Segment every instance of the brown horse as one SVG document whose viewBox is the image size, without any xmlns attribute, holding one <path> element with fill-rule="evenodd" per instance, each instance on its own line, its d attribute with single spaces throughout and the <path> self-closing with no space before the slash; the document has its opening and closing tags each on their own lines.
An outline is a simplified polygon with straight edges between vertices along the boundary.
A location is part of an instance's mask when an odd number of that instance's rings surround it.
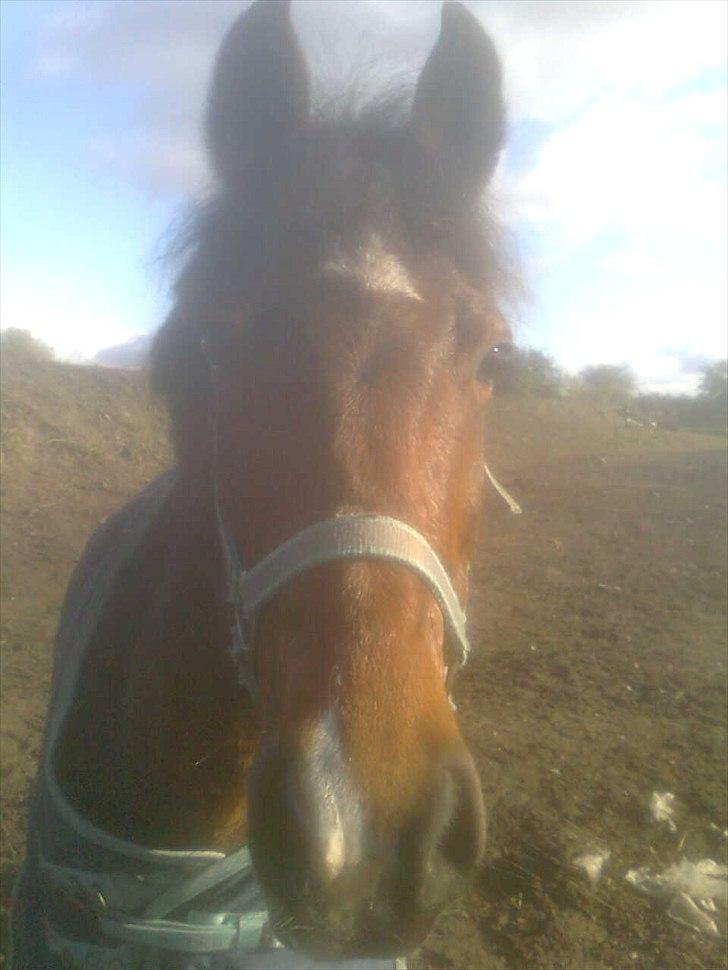
<svg viewBox="0 0 728 970">
<path fill-rule="evenodd" d="M 453 616 L 466 597 L 483 488 L 483 411 L 490 394 L 494 349 L 506 336 L 498 307 L 494 230 L 480 203 L 502 145 L 504 122 L 499 61 L 479 22 L 459 3 L 444 3 L 441 33 L 407 106 L 402 96 L 319 114 L 310 109 L 308 71 L 289 18 L 289 3 L 257 1 L 235 22 L 218 55 L 207 111 L 207 142 L 220 191 L 197 218 L 176 290 L 176 305 L 155 342 L 152 373 L 170 409 L 179 467 L 159 509 L 118 574 L 93 630 L 55 753 L 57 783 L 78 815 L 119 840 L 164 850 L 231 850 L 249 844 L 276 936 L 301 951 L 329 958 L 404 952 L 420 942 L 434 918 L 483 858 L 485 822 L 479 779 L 459 731 L 446 680 L 460 658 Z M 315 523 L 381 521 L 394 521 L 396 536 L 379 556 L 367 532 L 354 559 L 338 551 L 284 572 L 249 616 L 235 593 L 237 562 L 250 567 Z M 80 569 L 93 580 L 94 562 L 124 537 L 124 515 L 110 523 Z M 416 535 L 416 553 L 398 556 L 404 533 Z M 452 585 L 431 578 L 438 560 Z"/>
</svg>

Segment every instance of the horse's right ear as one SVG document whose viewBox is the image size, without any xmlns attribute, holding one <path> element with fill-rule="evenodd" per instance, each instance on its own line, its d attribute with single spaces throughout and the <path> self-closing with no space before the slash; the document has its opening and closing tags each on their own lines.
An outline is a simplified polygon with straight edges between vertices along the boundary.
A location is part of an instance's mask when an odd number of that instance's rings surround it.
<svg viewBox="0 0 728 970">
<path fill-rule="evenodd" d="M 226 183 L 237 181 L 252 158 L 269 157 L 286 137 L 306 123 L 310 108 L 310 86 L 308 69 L 290 19 L 290 0 L 256 0 L 235 22 L 224 40 L 215 64 L 206 117 L 207 141 L 216 173 Z"/>
</svg>

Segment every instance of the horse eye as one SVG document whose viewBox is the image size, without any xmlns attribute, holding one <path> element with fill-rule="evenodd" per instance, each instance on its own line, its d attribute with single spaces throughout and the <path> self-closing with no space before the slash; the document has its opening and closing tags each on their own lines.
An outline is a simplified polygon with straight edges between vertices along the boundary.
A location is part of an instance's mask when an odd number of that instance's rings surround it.
<svg viewBox="0 0 728 970">
<path fill-rule="evenodd" d="M 511 343 L 504 342 L 491 346 L 486 352 L 482 359 L 477 372 L 477 379 L 483 384 L 495 384 L 504 372 L 513 354 L 514 348 Z"/>
</svg>

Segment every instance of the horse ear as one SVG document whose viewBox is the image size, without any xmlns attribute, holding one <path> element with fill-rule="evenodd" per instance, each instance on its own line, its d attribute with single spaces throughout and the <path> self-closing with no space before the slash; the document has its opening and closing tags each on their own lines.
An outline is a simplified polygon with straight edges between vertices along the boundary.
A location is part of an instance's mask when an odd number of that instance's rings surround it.
<svg viewBox="0 0 728 970">
<path fill-rule="evenodd" d="M 235 22 L 224 40 L 215 65 L 206 116 L 206 132 L 208 145 L 216 172 L 225 182 L 236 181 L 252 158 L 270 155 L 283 140 L 306 123 L 310 108 L 309 72 L 290 19 L 290 0 L 256 0 Z"/>
<path fill-rule="evenodd" d="M 427 153 L 436 159 L 443 170 L 460 178 L 466 191 L 478 192 L 492 175 L 505 135 L 505 111 L 502 94 L 502 73 L 499 59 L 492 41 L 476 18 L 460 3 L 447 0 L 443 4 L 440 36 L 423 69 L 416 88 L 412 112 L 412 124 L 417 140 Z"/>
</svg>

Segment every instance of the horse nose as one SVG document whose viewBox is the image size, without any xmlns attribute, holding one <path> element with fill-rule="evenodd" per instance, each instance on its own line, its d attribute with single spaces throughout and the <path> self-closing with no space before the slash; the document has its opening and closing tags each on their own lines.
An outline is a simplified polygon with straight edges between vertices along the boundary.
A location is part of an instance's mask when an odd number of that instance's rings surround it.
<svg viewBox="0 0 728 970">
<path fill-rule="evenodd" d="M 251 846 L 256 867 L 286 941 L 318 954 L 401 952 L 402 943 L 417 946 L 444 905 L 451 899 L 481 860 L 485 842 L 485 816 L 479 780 L 470 755 L 463 747 L 440 760 L 417 804 L 395 820 L 367 804 L 366 792 L 347 774 L 345 760 L 334 750 L 319 750 L 316 757 L 304 757 L 278 744 L 259 759 L 252 773 L 249 809 Z"/>
</svg>

